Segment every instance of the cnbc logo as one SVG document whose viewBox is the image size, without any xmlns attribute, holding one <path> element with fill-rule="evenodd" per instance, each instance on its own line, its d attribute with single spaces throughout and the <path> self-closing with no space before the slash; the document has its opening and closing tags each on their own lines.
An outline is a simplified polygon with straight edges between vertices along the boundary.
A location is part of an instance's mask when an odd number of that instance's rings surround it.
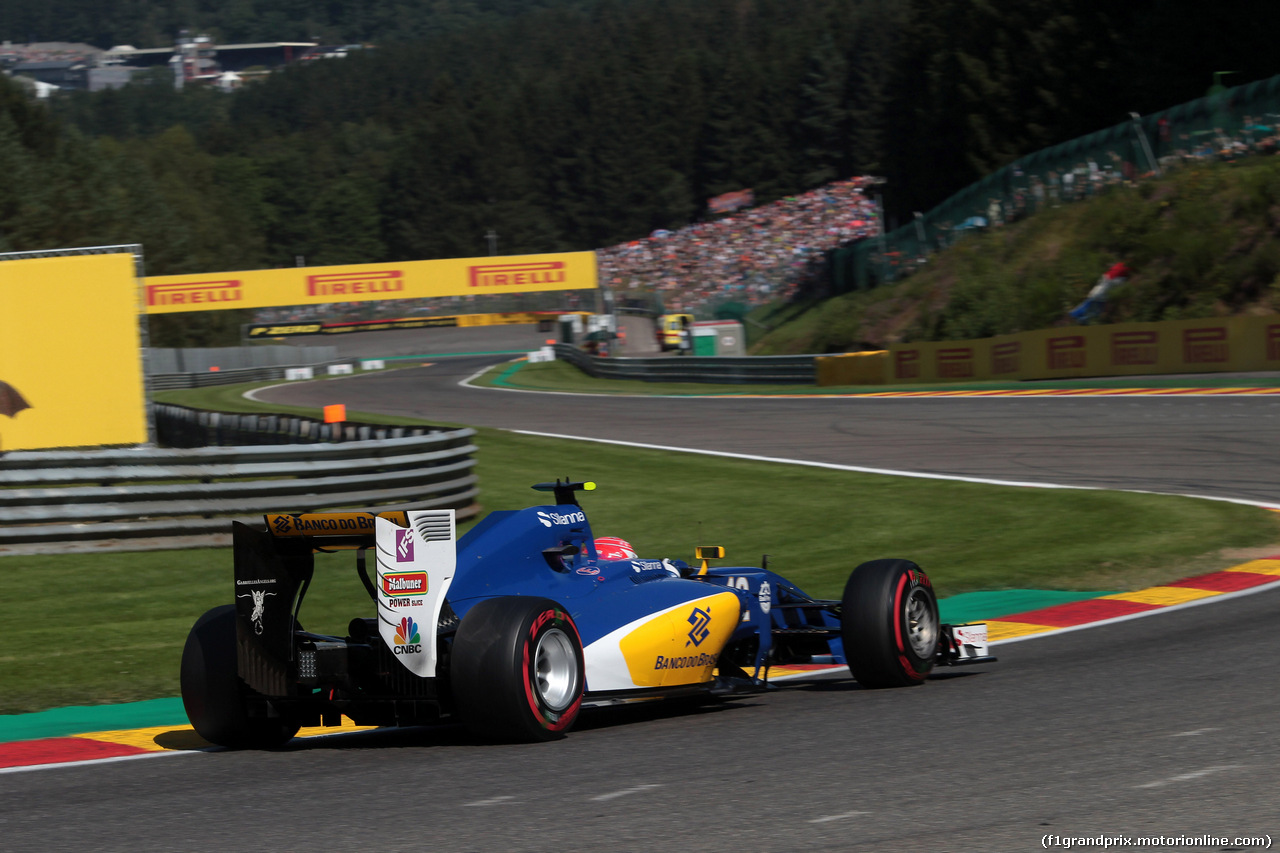
<svg viewBox="0 0 1280 853">
<path fill-rule="evenodd" d="M 417 624 L 411 617 L 403 617 L 395 630 L 393 652 L 398 655 L 417 653 L 422 651 L 420 635 Z"/>
</svg>

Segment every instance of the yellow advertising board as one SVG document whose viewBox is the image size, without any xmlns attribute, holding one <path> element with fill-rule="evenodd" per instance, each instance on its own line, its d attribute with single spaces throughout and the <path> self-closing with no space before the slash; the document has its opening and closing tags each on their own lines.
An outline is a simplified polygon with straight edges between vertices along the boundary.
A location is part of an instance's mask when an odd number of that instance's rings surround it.
<svg viewBox="0 0 1280 853">
<path fill-rule="evenodd" d="M 891 345 L 886 380 L 891 383 L 1012 380 L 1272 370 L 1280 370 L 1280 316 L 1273 315 L 1046 329 L 976 340 Z"/>
<path fill-rule="evenodd" d="M 289 268 L 145 278 L 145 311 L 149 314 L 298 305 L 359 302 L 432 297 L 586 289 L 597 287 L 595 252 L 450 259 L 378 264 Z"/>
<path fill-rule="evenodd" d="M 0 262 L 0 451 L 145 443 L 148 438 L 139 334 L 138 285 L 132 253 L 48 257 Z"/>
</svg>

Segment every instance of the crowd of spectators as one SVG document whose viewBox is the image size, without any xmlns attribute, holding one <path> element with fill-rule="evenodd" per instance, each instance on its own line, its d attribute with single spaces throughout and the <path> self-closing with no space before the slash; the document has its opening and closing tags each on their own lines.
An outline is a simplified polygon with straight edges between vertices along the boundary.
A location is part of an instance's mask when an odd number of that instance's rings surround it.
<svg viewBox="0 0 1280 853">
<path fill-rule="evenodd" d="M 879 232 L 877 204 L 866 193 L 877 178 L 857 177 L 828 184 L 814 190 L 672 231 L 660 230 L 645 238 L 597 250 L 599 281 L 623 298 L 631 298 L 637 291 L 657 295 L 668 312 L 707 314 L 716 303 L 731 301 L 752 305 L 791 296 L 808 281 L 820 274 L 826 251 Z"/>
<path fill-rule="evenodd" d="M 673 230 L 659 229 L 645 238 L 597 250 L 599 285 L 611 288 L 618 299 L 630 303 L 656 304 L 658 296 L 666 311 L 710 315 L 716 305 L 731 301 L 752 305 L 792 296 L 801 288 L 825 275 L 825 252 L 878 232 L 880 218 L 875 201 L 866 193 L 880 179 L 859 177 L 828 184 L 814 190 Z M 548 301 L 549 293 L 505 297 L 420 299 L 266 308 L 255 313 L 256 322 L 345 321 L 455 313 L 564 309 L 575 310 L 581 306 Z M 563 298 L 580 299 L 580 295 L 567 291 Z"/>
</svg>

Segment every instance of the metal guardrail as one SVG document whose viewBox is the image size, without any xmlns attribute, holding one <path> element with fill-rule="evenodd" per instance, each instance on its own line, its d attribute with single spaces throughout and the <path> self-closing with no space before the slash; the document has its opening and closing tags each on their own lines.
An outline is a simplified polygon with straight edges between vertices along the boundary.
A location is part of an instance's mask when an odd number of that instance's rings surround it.
<svg viewBox="0 0 1280 853">
<path fill-rule="evenodd" d="M 341 508 L 379 511 L 453 507 L 463 519 L 478 513 L 472 429 L 422 429 L 414 436 L 397 427 L 351 427 L 334 436 L 336 442 L 176 449 L 147 447 L 111 450 L 10 452 L 0 458 L 0 553 L 136 550 L 229 544 L 232 519 L 260 525 L 262 512 L 300 512 Z M 251 424 L 237 424 L 243 435 Z M 229 422 L 238 416 L 220 415 Z"/>
<path fill-rule="evenodd" d="M 153 374 L 147 377 L 148 388 L 154 391 L 187 389 L 237 383 L 276 380 L 284 380 L 286 375 L 285 371 L 292 367 L 313 367 L 319 374 L 330 364 L 349 364 L 359 359 L 349 358 L 318 364 L 302 364 L 244 368 L 194 373 Z"/>
<path fill-rule="evenodd" d="M 716 357 L 677 356 L 654 358 L 608 358 L 592 356 L 571 345 L 558 344 L 554 347 L 557 358 L 568 361 L 593 377 L 638 380 L 653 382 L 688 382 L 742 384 L 762 383 L 777 384 L 812 384 L 816 381 L 815 355 L 780 356 Z"/>
<path fill-rule="evenodd" d="M 146 354 L 148 373 L 157 374 L 205 373 L 240 369 L 325 364 L 336 363 L 340 357 L 335 346 L 297 346 L 273 344 L 260 344 L 251 346 L 200 348 L 171 348 L 149 347 Z"/>
</svg>

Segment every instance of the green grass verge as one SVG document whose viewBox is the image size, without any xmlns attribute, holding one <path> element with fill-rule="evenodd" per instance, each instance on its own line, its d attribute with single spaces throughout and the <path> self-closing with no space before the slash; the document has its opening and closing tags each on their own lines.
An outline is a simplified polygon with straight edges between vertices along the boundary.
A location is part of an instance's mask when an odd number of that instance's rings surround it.
<svg viewBox="0 0 1280 853">
<path fill-rule="evenodd" d="M 486 509 L 511 508 L 539 502 L 529 484 L 563 474 L 598 479 L 601 489 L 583 497 L 597 534 L 625 536 L 645 554 L 691 558 L 695 544 L 724 545 L 730 563 L 755 564 L 767 552 L 771 566 L 816 596 L 838 596 L 850 569 L 863 560 L 896 555 L 917 560 L 931 572 L 941 595 L 988 589 L 1134 589 L 1248 560 L 1244 550 L 1280 542 L 1280 516 L 1257 508 L 1185 498 L 1097 491 L 1023 489 L 889 477 L 551 439 L 479 429 L 477 465 Z M 21 713 L 59 706 L 122 702 L 176 695 L 181 648 L 191 624 L 202 611 L 231 600 L 232 560 L 228 548 L 172 552 L 4 557 L 0 564 L 0 668 L 0 713 Z M 301 616 L 309 629 L 341 634 L 350 618 L 371 609 L 348 554 L 319 555 L 317 576 Z"/>
</svg>

